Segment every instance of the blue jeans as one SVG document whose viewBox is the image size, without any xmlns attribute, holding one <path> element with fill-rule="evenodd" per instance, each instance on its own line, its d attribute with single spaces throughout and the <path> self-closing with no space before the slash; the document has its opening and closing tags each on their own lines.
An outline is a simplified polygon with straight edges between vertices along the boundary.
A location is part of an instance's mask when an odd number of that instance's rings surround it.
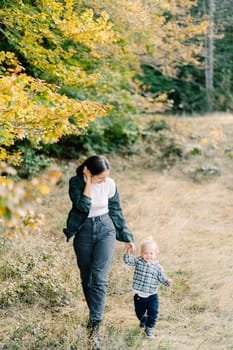
<svg viewBox="0 0 233 350">
<path fill-rule="evenodd" d="M 74 239 L 73 244 L 77 259 L 77 263 L 80 270 L 80 275 L 84 294 L 89 310 L 89 316 L 91 321 L 100 321 L 104 310 L 106 294 L 106 290 L 108 282 L 108 276 L 114 253 L 116 238 L 115 228 L 111 219 L 108 214 L 104 214 L 104 215 L 92 218 L 87 218 L 80 230 L 76 235 Z"/>
<path fill-rule="evenodd" d="M 141 297 L 136 294 L 134 296 L 134 300 L 135 312 L 137 316 L 137 317 L 140 321 L 145 314 L 146 313 L 147 314 L 147 318 L 145 326 L 148 327 L 152 328 L 155 326 L 157 319 L 158 315 L 159 303 L 159 299 L 158 294 L 154 294 L 146 298 Z"/>
</svg>

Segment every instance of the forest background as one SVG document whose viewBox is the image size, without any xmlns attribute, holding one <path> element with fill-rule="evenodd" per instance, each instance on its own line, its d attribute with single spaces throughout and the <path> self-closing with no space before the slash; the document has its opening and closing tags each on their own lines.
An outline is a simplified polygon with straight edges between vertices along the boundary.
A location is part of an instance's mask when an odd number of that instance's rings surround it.
<svg viewBox="0 0 233 350">
<path fill-rule="evenodd" d="M 53 190 L 58 193 L 67 181 L 68 169 L 73 169 L 74 161 L 95 153 L 108 154 L 118 169 L 118 156 L 124 169 L 149 169 L 156 174 L 177 170 L 196 184 L 223 175 L 218 156 L 230 162 L 232 158 L 232 144 L 229 140 L 230 118 L 224 119 L 225 128 L 212 117 L 206 124 L 213 127 L 204 133 L 199 132 L 197 115 L 218 112 L 232 112 L 233 103 L 232 92 L 233 87 L 232 8 L 230 0 L 216 1 L 164 0 L 159 2 L 147 0 L 127 1 L 121 0 L 115 3 L 110 0 L 99 1 L 3 0 L 0 5 L 0 179 L 0 212 L 1 256 L 10 255 L 1 267 L 0 274 L 2 283 L 0 300 L 3 320 L 7 317 L 11 325 L 1 338 L 3 349 L 32 349 L 75 348 L 77 340 L 63 337 L 56 342 L 48 333 L 52 329 L 40 330 L 33 341 L 33 333 L 38 331 L 20 315 L 22 308 L 47 308 L 46 298 L 52 314 L 61 307 L 64 311 L 63 326 L 74 298 L 81 294 L 77 288 L 68 292 L 71 302 L 65 296 L 65 283 L 72 289 L 67 275 L 63 275 L 64 281 L 59 281 L 52 271 L 45 271 L 44 261 L 51 263 L 52 256 L 36 255 L 38 248 L 30 238 L 34 232 L 41 237 L 40 228 L 50 224 L 43 208 L 49 206 Z M 30 252 L 23 253 L 29 258 L 24 259 L 17 250 L 22 243 L 28 241 Z M 132 340 L 132 347 L 137 348 L 129 335 L 117 342 L 125 348 Z M 187 288 L 186 281 L 190 275 L 182 272 L 182 281 L 177 288 Z M 18 310 L 17 323 L 12 322 L 10 314 Z M 85 342 L 81 337 L 78 341 L 85 349 Z M 60 222 L 56 230 L 61 231 L 64 224 Z M 203 309 L 197 302 L 195 306 L 199 311 Z M 15 244 L 15 238 L 20 239 L 20 243 Z M 191 117 L 198 124 L 188 121 Z"/>
</svg>

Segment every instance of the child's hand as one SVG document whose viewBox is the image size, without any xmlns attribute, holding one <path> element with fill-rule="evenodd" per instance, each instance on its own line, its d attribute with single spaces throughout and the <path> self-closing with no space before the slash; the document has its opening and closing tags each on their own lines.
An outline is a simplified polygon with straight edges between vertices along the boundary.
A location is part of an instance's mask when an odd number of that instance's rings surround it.
<svg viewBox="0 0 233 350">
<path fill-rule="evenodd" d="M 172 279 L 168 279 L 167 282 L 167 284 L 169 287 L 172 283 Z"/>
</svg>

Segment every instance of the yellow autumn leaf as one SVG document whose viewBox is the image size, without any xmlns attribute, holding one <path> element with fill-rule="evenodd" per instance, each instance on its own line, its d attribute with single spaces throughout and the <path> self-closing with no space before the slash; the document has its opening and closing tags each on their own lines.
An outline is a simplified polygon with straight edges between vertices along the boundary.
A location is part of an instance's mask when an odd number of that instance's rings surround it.
<svg viewBox="0 0 233 350">
<path fill-rule="evenodd" d="M 208 143 L 208 139 L 206 138 L 201 138 L 201 143 L 203 144 L 207 144 Z"/>
<path fill-rule="evenodd" d="M 42 183 L 41 182 L 38 186 L 39 189 L 42 195 L 47 195 L 50 191 L 49 187 Z"/>
</svg>

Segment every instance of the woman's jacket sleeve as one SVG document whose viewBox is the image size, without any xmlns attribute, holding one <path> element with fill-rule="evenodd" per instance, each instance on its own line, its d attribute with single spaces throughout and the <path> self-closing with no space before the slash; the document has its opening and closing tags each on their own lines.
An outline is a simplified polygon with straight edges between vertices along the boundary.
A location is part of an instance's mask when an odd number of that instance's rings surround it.
<svg viewBox="0 0 233 350">
<path fill-rule="evenodd" d="M 126 223 L 120 203 L 119 193 L 118 192 L 117 187 L 116 190 L 115 194 L 111 199 L 110 197 L 108 205 L 109 209 L 109 214 L 114 224 L 116 231 L 116 239 L 123 242 L 133 242 L 134 240 L 133 235 L 127 226 Z"/>
<path fill-rule="evenodd" d="M 85 185 L 84 180 L 82 184 L 81 181 L 77 176 L 73 177 L 72 177 L 69 182 L 69 195 L 72 202 L 73 208 L 74 209 L 87 213 L 89 212 L 91 205 L 91 198 L 85 195 L 83 195 L 83 191 Z"/>
<path fill-rule="evenodd" d="M 85 220 L 88 215 L 91 205 L 91 198 L 87 196 L 83 195 L 83 192 L 85 185 L 83 178 L 78 176 L 75 176 L 70 179 L 69 184 L 69 195 L 72 202 L 72 207 L 69 212 L 68 217 L 66 223 L 66 228 L 63 229 L 64 234 L 66 235 L 67 241 L 78 232 L 81 226 Z"/>
</svg>

